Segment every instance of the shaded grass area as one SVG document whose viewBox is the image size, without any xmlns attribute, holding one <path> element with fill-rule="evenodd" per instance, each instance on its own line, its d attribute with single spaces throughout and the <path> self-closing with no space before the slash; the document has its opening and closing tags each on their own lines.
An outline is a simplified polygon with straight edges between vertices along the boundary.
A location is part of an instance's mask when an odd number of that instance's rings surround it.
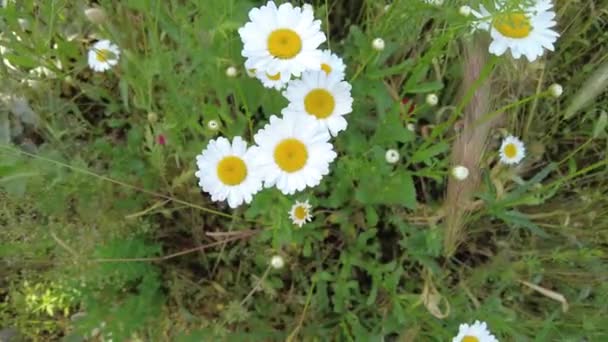
<svg viewBox="0 0 608 342">
<path fill-rule="evenodd" d="M 555 53 L 534 64 L 491 56 L 491 115 L 499 116 L 499 124 L 492 129 L 480 163 L 481 183 L 463 223 L 462 242 L 450 258 L 444 251 L 446 190 L 451 148 L 462 123 L 455 109 L 462 104 L 463 53 L 471 37 L 464 18 L 458 15 L 459 2 L 448 1 L 440 9 L 417 1 L 395 1 L 388 12 L 376 1 L 317 1 L 315 13 L 331 37 L 331 48 L 344 56 L 356 103 L 347 131 L 334 142 L 340 155 L 330 176 L 318 188 L 291 199 L 269 190 L 259 194 L 252 205 L 232 212 L 223 204 L 213 203 L 195 186 L 193 157 L 218 133 L 206 128 L 210 119 L 223 123 L 219 134 L 250 136 L 286 104 L 281 95 L 264 89 L 241 70 L 238 79 L 226 78 L 225 68 L 242 65 L 237 29 L 254 3 L 246 1 L 99 1 L 109 18 L 102 26 L 86 22 L 84 1 L 25 1 L 2 11 L 2 53 L 17 70 L 0 65 L 3 80 L 0 92 L 26 98 L 36 120 L 27 121 L 13 113 L 4 99 L 1 113 L 10 119 L 11 145 L 0 145 L 0 257 L 0 326 L 15 327 L 32 340 L 53 340 L 92 333 L 118 340 L 137 337 L 147 340 L 254 339 L 352 339 L 449 340 L 462 322 L 485 320 L 500 340 L 560 341 L 599 340 L 606 337 L 608 217 L 605 120 L 601 126 L 607 103 L 605 84 L 589 81 L 607 61 L 606 1 L 556 1 L 561 36 Z M 92 74 L 84 58 L 89 42 L 102 37 L 118 42 L 124 52 L 120 67 L 109 74 Z M 518 168 L 497 167 L 495 153 L 503 131 L 521 136 L 529 147 L 528 159 Z M 315 207 L 315 221 L 299 230 L 290 225 L 286 213 L 294 199 L 309 198 Z M 383 161 L 386 148 L 398 148 L 404 160 L 394 168 Z M 288 264 L 282 271 L 268 271 L 268 261 L 273 254 L 281 254 Z M 546 88 L 557 81 L 567 90 L 559 100 L 546 97 Z M 41 64 L 54 71 L 55 77 L 38 77 L 28 72 Z M 423 103 L 428 92 L 440 93 L 440 106 L 432 109 Z M 375 37 L 384 37 L 388 47 L 379 54 L 369 46 Z M 592 98 L 565 116 L 574 100 L 592 93 Z M 26 18 L 31 25 L 23 31 L 17 19 Z M 158 258 L 184 251 L 192 252 L 163 260 Z M 417 104 L 413 113 L 401 100 Z M 167 138 L 165 146 L 157 143 L 160 134 Z M 406 129 L 408 123 L 416 124 L 415 133 Z M 451 117 L 458 119 L 451 125 L 442 125 Z M 40 81 L 35 88 L 23 80 Z"/>
</svg>

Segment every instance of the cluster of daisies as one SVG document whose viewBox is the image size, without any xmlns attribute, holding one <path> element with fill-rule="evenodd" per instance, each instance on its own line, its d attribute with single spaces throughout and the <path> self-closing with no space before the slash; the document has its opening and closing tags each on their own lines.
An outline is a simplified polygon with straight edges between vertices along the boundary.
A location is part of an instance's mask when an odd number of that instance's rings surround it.
<svg viewBox="0 0 608 342">
<path fill-rule="evenodd" d="M 508 49 L 515 60 L 524 56 L 531 62 L 542 56 L 545 50 L 554 51 L 554 44 L 560 35 L 553 29 L 557 24 L 555 20 L 556 15 L 553 7 L 552 0 L 538 0 L 522 1 L 515 5 L 505 0 L 494 0 L 494 8 L 488 9 L 484 5 L 480 5 L 479 11 L 473 10 L 468 6 L 460 7 L 460 13 L 466 16 L 472 14 L 476 19 L 473 25 L 474 30 L 481 30 L 489 32 L 492 39 L 488 52 L 501 57 Z"/>
<path fill-rule="evenodd" d="M 345 66 L 341 58 L 329 51 L 320 51 L 319 46 L 327 40 L 321 29 L 321 20 L 315 20 L 312 6 L 295 7 L 288 3 L 277 6 L 272 0 L 265 5 L 251 10 L 249 14 L 250 21 L 238 30 L 244 45 L 242 55 L 246 58 L 245 65 L 248 74 L 259 79 L 265 87 L 280 90 L 289 103 L 282 111 L 281 116 L 271 115 L 268 123 L 254 135 L 254 145 L 250 146 L 238 135 L 231 141 L 223 137 L 211 140 L 196 160 L 198 168 L 196 175 L 203 190 L 211 195 L 213 201 L 227 201 L 231 208 L 250 202 L 255 194 L 263 188 L 275 187 L 284 194 L 291 195 L 310 187 L 316 187 L 329 172 L 329 166 L 337 156 L 329 139 L 347 128 L 345 116 L 352 111 L 351 85 L 345 81 Z M 311 207 L 308 201 L 297 202 L 289 213 L 294 223 L 301 226 L 311 219 Z M 227 70 L 227 74 L 235 75 L 235 70 Z"/>
</svg>

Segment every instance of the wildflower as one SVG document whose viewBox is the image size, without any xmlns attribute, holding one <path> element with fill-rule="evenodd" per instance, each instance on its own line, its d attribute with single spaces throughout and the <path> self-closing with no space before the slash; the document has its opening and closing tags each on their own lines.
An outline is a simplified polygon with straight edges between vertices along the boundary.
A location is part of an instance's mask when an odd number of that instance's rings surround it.
<svg viewBox="0 0 608 342">
<path fill-rule="evenodd" d="M 563 88 L 560 84 L 554 83 L 549 88 L 549 93 L 555 98 L 557 98 L 561 96 L 563 92 Z"/>
<path fill-rule="evenodd" d="M 147 114 L 147 118 L 148 122 L 152 124 L 157 122 L 158 120 L 158 116 L 156 112 L 150 112 Z"/>
<path fill-rule="evenodd" d="M 257 69 L 272 75 L 279 73 L 285 73 L 299 76 L 304 70 L 316 70 L 320 69 L 321 51 L 317 49 L 319 45 L 326 41 L 326 36 L 321 30 L 321 20 L 314 20 L 312 6 L 294 7 L 289 3 L 281 4 L 278 8 L 273 1 L 268 1 L 266 5 L 252 9 L 249 13 L 250 21 L 238 30 L 244 46 L 242 55 L 247 58 L 245 65 L 247 69 Z"/>
<path fill-rule="evenodd" d="M 307 200 L 303 202 L 298 201 L 292 206 L 289 212 L 289 216 L 293 223 L 301 228 L 307 222 L 311 221 L 312 217 L 311 211 L 312 207 Z"/>
<path fill-rule="evenodd" d="M 218 122 L 219 121 L 213 120 L 209 120 L 207 124 L 208 129 L 215 131 L 219 130 L 220 126 Z"/>
<path fill-rule="evenodd" d="M 277 90 L 280 90 L 284 88 L 290 80 L 291 74 L 287 72 L 279 72 L 275 74 L 270 74 L 261 70 L 256 72 L 256 76 L 262 83 L 264 87 L 269 88 L 273 88 Z"/>
<path fill-rule="evenodd" d="M 464 5 L 459 8 L 459 13 L 463 16 L 468 17 L 471 13 L 472 10 L 470 6 Z"/>
<path fill-rule="evenodd" d="M 120 56 L 120 51 L 117 45 L 113 44 L 108 40 L 102 40 L 95 43 L 89 51 L 88 56 L 88 63 L 91 69 L 98 72 L 103 72 L 111 68 L 117 64 Z"/>
<path fill-rule="evenodd" d="M 452 342 L 499 342 L 489 331 L 485 322 L 475 321 L 473 325 L 463 324 L 459 325 L 459 332 L 457 336 L 453 338 Z"/>
<path fill-rule="evenodd" d="M 342 59 L 335 54 L 329 50 L 325 50 L 321 52 L 323 53 L 321 61 L 321 69 L 328 75 L 337 75 L 337 79 L 343 80 L 345 75 L 345 69 L 346 67 Z"/>
<path fill-rule="evenodd" d="M 372 42 L 372 46 L 374 50 L 379 51 L 380 51 L 384 50 L 385 46 L 385 43 L 383 39 L 381 38 L 375 38 Z"/>
<path fill-rule="evenodd" d="M 225 72 L 227 77 L 233 78 L 237 76 L 237 69 L 235 67 L 231 66 L 227 68 Z"/>
<path fill-rule="evenodd" d="M 467 167 L 460 165 L 453 167 L 451 172 L 452 174 L 452 176 L 458 180 L 465 180 L 469 175 L 469 171 Z"/>
<path fill-rule="evenodd" d="M 352 112 L 352 107 L 353 99 L 351 96 L 351 85 L 347 82 L 341 80 L 337 74 L 326 75 L 325 71 L 311 71 L 303 73 L 301 80 L 295 80 L 289 83 L 287 89 L 283 92 L 283 96 L 289 100 L 289 105 L 283 110 L 283 114 L 309 115 L 314 118 L 326 129 L 328 129 L 331 135 L 335 136 L 347 127 L 347 122 L 344 116 Z"/>
<path fill-rule="evenodd" d="M 162 146 L 166 145 L 166 139 L 164 135 L 163 134 L 159 134 L 157 138 L 157 143 Z"/>
<path fill-rule="evenodd" d="M 92 7 L 93 8 L 88 8 L 84 10 L 84 13 L 87 18 L 91 23 L 96 24 L 102 24 L 106 21 L 107 17 L 106 13 L 102 8 Z"/>
<path fill-rule="evenodd" d="M 390 164 L 394 164 L 398 162 L 400 158 L 399 152 L 395 149 L 390 149 L 386 151 L 385 156 L 386 162 Z"/>
<path fill-rule="evenodd" d="M 273 268 L 278 270 L 279 269 L 283 268 L 285 263 L 283 258 L 281 256 L 277 255 L 276 255 L 271 258 L 270 264 Z"/>
<path fill-rule="evenodd" d="M 266 187 L 276 186 L 283 194 L 291 195 L 308 187 L 313 187 L 318 185 L 323 177 L 329 173 L 329 164 L 338 156 L 329 142 L 330 136 L 326 129 L 318 124 L 314 119 L 307 115 L 293 115 L 285 114 L 282 119 L 275 116 L 270 116 L 270 122 L 253 137 L 256 143 L 256 160 L 259 171 L 262 175 Z"/>
<path fill-rule="evenodd" d="M 250 203 L 254 195 L 262 189 L 262 182 L 258 172 L 253 166 L 253 162 L 256 157 L 251 148 L 248 149 L 245 141 L 239 136 L 233 138 L 232 144 L 228 139 L 221 137 L 215 140 L 211 140 L 201 154 L 196 157 L 196 162 L 199 170 L 194 174 L 199 178 L 199 185 L 205 192 L 210 193 L 212 201 L 222 201 L 227 200 L 230 207 L 235 208 L 243 203 Z"/>
<path fill-rule="evenodd" d="M 416 128 L 416 125 L 413 123 L 408 123 L 407 126 L 406 126 L 409 131 L 414 132 L 415 132 Z"/>
<path fill-rule="evenodd" d="M 426 95 L 426 103 L 431 106 L 435 106 L 437 105 L 439 100 L 437 95 L 433 93 Z"/>
<path fill-rule="evenodd" d="M 553 44 L 560 35 L 552 29 L 556 25 L 555 14 L 551 0 L 536 0 L 533 5 L 513 10 L 504 10 L 502 1 L 497 3 L 497 13 L 490 13 L 482 4 L 479 11 L 470 12 L 480 21 L 474 24 L 475 28 L 489 31 L 492 38 L 492 42 L 489 47 L 489 52 L 500 57 L 508 48 L 513 58 L 519 59 L 523 54 L 531 63 L 544 54 L 544 48 L 551 51 L 555 50 Z"/>
<path fill-rule="evenodd" d="M 525 148 L 524 144 L 521 140 L 516 137 L 512 136 L 507 136 L 503 141 L 499 151 L 500 157 L 500 161 L 505 164 L 516 164 L 520 162 L 525 156 Z"/>
</svg>

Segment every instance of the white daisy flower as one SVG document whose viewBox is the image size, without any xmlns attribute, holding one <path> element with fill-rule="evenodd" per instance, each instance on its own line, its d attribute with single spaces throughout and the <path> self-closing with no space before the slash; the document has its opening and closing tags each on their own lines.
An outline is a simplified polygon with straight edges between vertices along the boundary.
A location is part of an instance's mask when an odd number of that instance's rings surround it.
<svg viewBox="0 0 608 342">
<path fill-rule="evenodd" d="M 273 1 L 269 1 L 266 5 L 252 9 L 249 13 L 250 22 L 238 30 L 244 46 L 242 55 L 247 58 L 245 65 L 247 69 L 263 70 L 271 75 L 278 73 L 288 73 L 298 77 L 304 70 L 316 70 L 320 69 L 321 51 L 317 49 L 319 45 L 326 41 L 326 36 L 321 30 L 321 21 L 314 19 L 312 6 L 294 7 L 289 3 L 281 4 L 278 8 Z"/>
<path fill-rule="evenodd" d="M 296 225 L 301 228 L 304 224 L 311 221 L 312 217 L 311 211 L 312 207 L 307 200 L 303 202 L 298 201 L 293 205 L 289 212 L 289 216 L 292 221 L 294 225 Z"/>
<path fill-rule="evenodd" d="M 500 161 L 505 164 L 516 164 L 520 162 L 525 156 L 525 148 L 524 144 L 521 140 L 516 137 L 512 136 L 507 136 L 503 141 L 499 151 L 500 157 Z"/>
<path fill-rule="evenodd" d="M 492 42 L 489 47 L 489 52 L 498 56 L 503 55 L 508 48 L 513 58 L 518 59 L 523 55 L 531 62 L 543 55 L 545 49 L 553 51 L 555 42 L 560 35 L 552 29 L 556 25 L 555 14 L 551 0 L 535 0 L 534 5 L 528 8 L 522 8 L 515 10 L 503 10 L 504 2 L 497 2 L 497 13 L 490 13 L 482 4 L 479 11 L 470 12 L 480 21 L 474 24 L 476 29 L 489 30 L 492 38 Z"/>
<path fill-rule="evenodd" d="M 321 61 L 321 68 L 327 75 L 331 75 L 336 74 L 340 80 L 343 80 L 345 75 L 345 69 L 346 67 L 342 59 L 335 54 L 328 50 L 324 50 Z"/>
<path fill-rule="evenodd" d="M 88 56 L 88 63 L 91 69 L 98 72 L 103 72 L 110 69 L 117 64 L 120 56 L 120 51 L 117 45 L 113 44 L 108 40 L 102 40 L 95 43 L 89 51 Z"/>
<path fill-rule="evenodd" d="M 347 82 L 340 79 L 338 74 L 330 74 L 329 76 L 323 71 L 310 71 L 302 74 L 302 79 L 290 82 L 283 94 L 290 102 L 288 106 L 283 110 L 283 114 L 295 114 L 299 115 L 306 114 L 314 118 L 325 128 L 329 130 L 332 136 L 336 136 L 341 131 L 347 128 L 347 121 L 343 116 L 352 112 L 352 107 L 353 99 L 351 96 L 351 85 Z"/>
<path fill-rule="evenodd" d="M 287 72 L 279 72 L 275 74 L 270 74 L 263 71 L 259 70 L 255 72 L 256 78 L 260 80 L 265 88 L 273 88 L 277 90 L 283 89 L 291 79 L 291 74 Z"/>
<path fill-rule="evenodd" d="M 385 158 L 386 162 L 390 164 L 394 164 L 398 162 L 400 158 L 400 156 L 399 152 L 395 149 L 388 149 L 385 154 Z"/>
<path fill-rule="evenodd" d="M 330 134 L 312 118 L 306 115 L 285 115 L 280 119 L 274 115 L 270 117 L 270 122 L 253 137 L 256 143 L 256 166 L 263 178 L 266 187 L 276 186 L 282 193 L 290 195 L 303 190 L 307 187 L 313 187 L 318 185 L 323 177 L 329 173 L 329 165 L 338 156 L 329 142 Z"/>
<path fill-rule="evenodd" d="M 240 136 L 235 136 L 231 144 L 228 139 L 222 137 L 209 141 L 207 147 L 196 159 L 198 170 L 195 174 L 199 179 L 199 185 L 205 192 L 210 193 L 212 201 L 223 201 L 227 199 L 228 204 L 231 208 L 235 208 L 244 203 L 250 203 L 254 195 L 262 189 L 262 182 L 258 172 L 253 166 L 253 162 L 256 157 L 252 149 L 247 147 L 247 144 Z"/>
<path fill-rule="evenodd" d="M 452 342 L 499 342 L 491 333 L 488 329 L 486 323 L 484 322 L 475 321 L 472 325 L 464 324 L 459 325 L 459 332 L 457 336 L 453 338 Z"/>
</svg>

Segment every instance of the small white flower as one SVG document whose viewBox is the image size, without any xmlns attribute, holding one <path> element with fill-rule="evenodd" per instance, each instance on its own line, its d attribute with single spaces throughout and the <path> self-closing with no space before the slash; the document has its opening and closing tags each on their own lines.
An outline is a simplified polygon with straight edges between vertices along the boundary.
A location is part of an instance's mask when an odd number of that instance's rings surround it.
<svg viewBox="0 0 608 342">
<path fill-rule="evenodd" d="M 458 180 L 465 180 L 469 175 L 469 171 L 467 167 L 461 165 L 457 165 L 459 166 L 455 166 L 452 170 L 452 176 Z"/>
<path fill-rule="evenodd" d="M 91 23 L 96 24 L 101 24 L 105 22 L 107 17 L 106 13 L 102 8 L 92 7 L 93 8 L 88 8 L 84 10 L 84 13 L 87 18 Z"/>
<path fill-rule="evenodd" d="M 276 255 L 271 258 L 270 264 L 273 268 L 278 270 L 279 269 L 283 268 L 285 264 L 284 260 L 281 256 L 277 255 Z"/>
<path fill-rule="evenodd" d="M 439 100 L 437 95 L 433 93 L 426 95 L 426 103 L 431 106 L 435 106 L 438 104 Z"/>
<path fill-rule="evenodd" d="M 209 130 L 215 131 L 219 130 L 220 126 L 218 122 L 219 121 L 214 120 L 210 120 L 207 122 L 207 126 Z"/>
<path fill-rule="evenodd" d="M 383 39 L 381 38 L 375 38 L 372 42 L 372 46 L 374 50 L 379 51 L 380 51 L 384 50 L 385 46 L 385 43 Z"/>
<path fill-rule="evenodd" d="M 326 36 L 321 30 L 321 20 L 315 20 L 312 6 L 295 7 L 289 3 L 284 3 L 277 7 L 273 1 L 268 1 L 266 5 L 251 9 L 249 16 L 250 21 L 238 30 L 240 36 L 244 46 L 242 52 L 243 57 L 247 58 L 245 65 L 247 69 L 255 69 L 273 75 L 280 73 L 284 73 L 298 77 L 304 70 L 316 70 L 320 69 L 321 51 L 317 49 L 319 45 L 326 41 Z"/>
<path fill-rule="evenodd" d="M 460 324 L 459 329 L 458 335 L 453 338 L 452 342 L 499 342 L 491 333 L 488 329 L 486 323 L 484 322 L 475 321 L 473 325 L 464 324 Z"/>
<path fill-rule="evenodd" d="M 307 200 L 303 202 L 298 201 L 293 205 L 289 212 L 289 216 L 292 221 L 294 225 L 296 225 L 301 228 L 307 222 L 311 221 L 312 217 L 311 211 L 312 207 Z"/>
<path fill-rule="evenodd" d="M 386 151 L 385 156 L 386 162 L 390 164 L 394 164 L 398 162 L 400 158 L 400 156 L 399 152 L 395 149 L 390 149 Z"/>
<path fill-rule="evenodd" d="M 549 91 L 552 97 L 556 98 L 560 97 L 563 93 L 563 88 L 560 84 L 554 83 L 556 84 L 552 84 L 549 88 Z"/>
<path fill-rule="evenodd" d="M 247 149 L 247 144 L 241 137 L 235 136 L 231 144 L 228 139 L 222 137 L 209 141 L 208 145 L 196 159 L 198 170 L 195 174 L 199 179 L 199 186 L 206 192 L 210 194 L 213 201 L 222 201 L 227 200 L 230 207 L 235 208 L 244 203 L 250 203 L 254 195 L 262 189 L 262 180 L 253 163 L 256 157 L 251 148 Z"/>
<path fill-rule="evenodd" d="M 345 75 L 345 69 L 346 67 L 342 59 L 333 53 L 329 50 L 324 50 L 321 61 L 321 69 L 328 75 L 334 75 L 341 80 L 343 80 Z"/>
<path fill-rule="evenodd" d="M 472 10 L 470 6 L 464 5 L 459 8 L 459 13 L 463 16 L 468 17 L 471 13 Z"/>
<path fill-rule="evenodd" d="M 233 78 L 237 76 L 237 69 L 235 67 L 231 66 L 227 68 L 225 72 L 227 77 Z"/>
<path fill-rule="evenodd" d="M 413 123 L 408 123 L 407 125 L 407 129 L 412 132 L 415 132 L 416 128 L 416 125 Z"/>
<path fill-rule="evenodd" d="M 432 5 L 439 6 L 443 5 L 444 1 L 445 0 L 424 0 L 425 3 Z"/>
<path fill-rule="evenodd" d="M 329 166 L 337 156 L 330 141 L 329 132 L 314 119 L 308 115 L 291 115 L 287 114 L 280 118 L 271 116 L 268 124 L 257 132 L 254 137 L 256 144 L 256 162 L 257 168 L 262 176 L 266 187 L 276 186 L 283 194 L 290 195 L 309 187 L 315 187 L 320 183 L 323 177 L 329 173 Z"/>
<path fill-rule="evenodd" d="M 264 87 L 269 88 L 273 88 L 277 90 L 283 89 L 291 79 L 291 74 L 287 72 L 279 72 L 275 74 L 270 74 L 266 72 L 257 70 L 256 77 L 261 81 Z"/>
<path fill-rule="evenodd" d="M 507 136 L 503 141 L 499 153 L 500 157 L 500 161 L 505 164 L 516 164 L 520 162 L 525 156 L 525 148 L 524 144 L 521 140 L 516 137 L 512 136 Z"/>
<path fill-rule="evenodd" d="M 108 40 L 102 40 L 95 43 L 89 51 L 88 56 L 88 63 L 91 69 L 97 72 L 103 72 L 110 69 L 117 64 L 120 56 L 120 51 L 117 45 L 113 44 Z"/>
<path fill-rule="evenodd" d="M 310 116 L 326 129 L 328 129 L 332 136 L 336 136 L 341 131 L 345 130 L 347 126 L 347 122 L 344 116 L 352 112 L 352 107 L 353 99 L 351 95 L 351 85 L 347 82 L 341 80 L 340 75 L 336 74 L 327 75 L 324 71 L 309 71 L 302 74 L 302 79 L 289 82 L 287 89 L 283 92 L 283 96 L 289 100 L 289 105 L 282 112 L 284 115 L 289 114 Z"/>
</svg>

